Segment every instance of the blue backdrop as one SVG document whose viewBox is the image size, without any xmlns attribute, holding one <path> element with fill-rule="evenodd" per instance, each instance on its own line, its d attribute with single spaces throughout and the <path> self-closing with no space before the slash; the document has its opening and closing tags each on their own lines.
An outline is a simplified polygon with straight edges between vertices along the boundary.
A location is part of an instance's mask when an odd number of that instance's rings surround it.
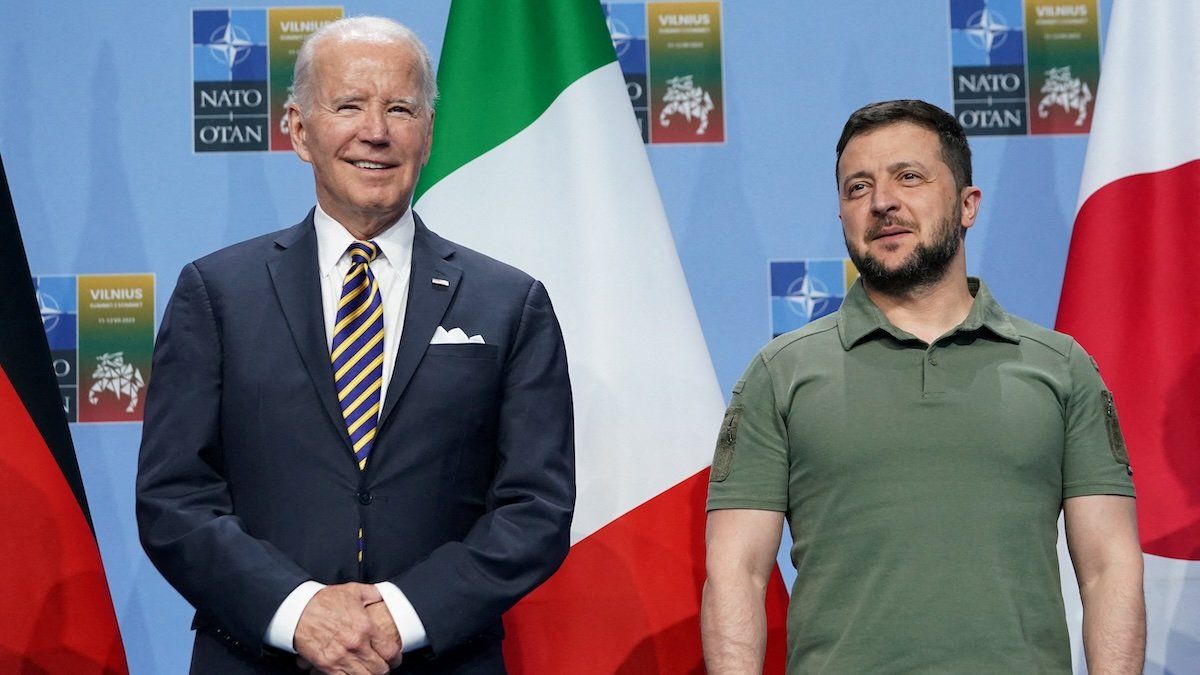
<svg viewBox="0 0 1200 675">
<path fill-rule="evenodd" d="M 7 2 L 0 4 L 0 143 L 34 275 L 145 272 L 157 274 L 159 318 L 183 264 L 221 246 L 295 223 L 314 202 L 310 169 L 290 153 L 193 153 L 192 142 L 191 10 L 213 3 Z M 951 108 L 949 7 L 947 0 L 838 2 L 783 0 L 727 0 L 724 4 L 724 69 L 727 141 L 721 145 L 647 145 L 690 288 L 721 385 L 727 393 L 754 352 L 770 337 L 768 260 L 844 257 L 833 175 L 834 145 L 847 114 L 869 101 L 916 97 Z M 1043 325 L 1053 326 L 1087 136 L 1004 136 L 973 138 L 975 177 L 984 194 L 981 216 L 967 243 L 969 272 L 983 276 L 1005 308 Z M 133 513 L 133 484 L 141 424 L 73 424 L 74 437 L 131 668 L 134 673 L 184 672 L 190 650 L 189 609 L 151 566 L 139 547 Z M 437 58 L 450 0 L 346 1 L 346 14 L 382 14 L 400 19 L 416 30 Z M 220 6 L 255 8 L 267 3 L 225 0 Z M 1099 3 L 1106 20 L 1111 0 Z"/>
</svg>

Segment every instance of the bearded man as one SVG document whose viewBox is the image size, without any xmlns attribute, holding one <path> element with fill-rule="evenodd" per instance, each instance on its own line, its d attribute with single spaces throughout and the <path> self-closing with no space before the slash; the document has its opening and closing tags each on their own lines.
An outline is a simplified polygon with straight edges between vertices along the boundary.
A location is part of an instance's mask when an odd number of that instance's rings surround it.
<svg viewBox="0 0 1200 675">
<path fill-rule="evenodd" d="M 1113 403 L 1094 362 L 1073 339 L 1005 313 L 981 281 L 967 276 L 963 240 L 978 213 L 982 191 L 971 183 L 970 148 L 955 117 L 923 101 L 901 100 L 871 104 L 851 114 L 837 145 L 839 208 L 847 249 L 860 274 L 838 311 L 775 339 L 758 353 L 735 386 L 717 444 L 708 499 L 707 570 L 702 616 L 705 658 L 710 673 L 761 673 L 765 643 L 764 595 L 786 517 L 792 538 L 791 559 L 797 570 L 788 616 L 788 673 L 1070 673 L 1072 666 L 1056 548 L 1060 512 L 1084 605 L 1083 640 L 1090 673 L 1141 673 L 1145 635 L 1141 561 L 1129 464 Z"/>
</svg>

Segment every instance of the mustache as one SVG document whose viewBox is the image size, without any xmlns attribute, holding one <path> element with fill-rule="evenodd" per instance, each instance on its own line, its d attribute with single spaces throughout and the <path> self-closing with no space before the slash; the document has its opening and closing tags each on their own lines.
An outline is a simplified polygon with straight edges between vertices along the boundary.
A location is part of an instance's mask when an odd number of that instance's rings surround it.
<svg viewBox="0 0 1200 675">
<path fill-rule="evenodd" d="M 890 214 L 882 217 L 877 217 L 865 234 L 866 240 L 872 240 L 878 237 L 886 227 L 901 227 L 915 232 L 919 229 L 914 221 L 909 220 Z"/>
</svg>

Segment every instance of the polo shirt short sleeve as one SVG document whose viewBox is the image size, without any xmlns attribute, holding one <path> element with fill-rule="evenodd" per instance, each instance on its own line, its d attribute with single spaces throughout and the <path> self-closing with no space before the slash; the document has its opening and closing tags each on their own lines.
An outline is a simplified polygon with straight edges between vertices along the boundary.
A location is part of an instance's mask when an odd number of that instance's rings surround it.
<svg viewBox="0 0 1200 675">
<path fill-rule="evenodd" d="M 1066 428 L 1063 457 L 1062 495 L 1064 499 L 1083 495 L 1104 494 L 1134 496 L 1134 489 L 1130 477 L 1132 473 L 1112 394 L 1104 384 L 1094 360 L 1072 339 L 1067 361 L 1071 383 L 1070 396 L 1064 411 Z"/>
<path fill-rule="evenodd" d="M 738 508 L 785 511 L 788 505 L 788 482 L 789 476 L 788 437 L 783 415 L 776 402 L 776 394 L 770 373 L 761 353 L 756 355 L 735 387 L 718 435 L 710 482 L 708 509 Z"/>
</svg>

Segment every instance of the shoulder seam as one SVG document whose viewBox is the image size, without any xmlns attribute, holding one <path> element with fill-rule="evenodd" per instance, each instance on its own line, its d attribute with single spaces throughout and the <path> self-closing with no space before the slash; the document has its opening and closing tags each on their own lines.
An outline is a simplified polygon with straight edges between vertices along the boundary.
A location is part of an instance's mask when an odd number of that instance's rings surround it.
<svg viewBox="0 0 1200 675">
<path fill-rule="evenodd" d="M 535 279 L 531 278 L 525 297 L 522 302 L 522 310 L 517 325 L 512 343 L 509 347 L 509 353 L 506 355 L 505 366 L 506 373 L 511 362 L 514 351 L 521 338 L 522 332 L 525 327 L 525 321 L 530 309 L 535 309 L 531 302 L 534 294 L 540 282 Z"/>
<path fill-rule="evenodd" d="M 796 342 L 811 337 L 836 329 L 838 325 L 835 321 L 831 326 L 807 332 L 802 328 L 794 332 L 798 334 L 790 336 L 784 343 L 779 345 L 769 356 L 760 353 L 765 365 L 775 358 L 782 351 Z"/>
<path fill-rule="evenodd" d="M 199 266 L 194 261 L 188 264 L 194 271 L 199 282 L 199 290 L 208 313 L 213 323 L 219 342 L 223 344 L 223 326 L 214 309 L 208 289 L 208 285 Z"/>
<path fill-rule="evenodd" d="M 1072 346 L 1075 341 L 1071 336 L 1039 325 L 1017 316 L 1007 315 L 1017 331 L 1019 337 L 1028 339 L 1049 349 L 1065 358 L 1069 358 Z M 1056 343 L 1067 342 L 1065 351 L 1061 345 Z"/>
<path fill-rule="evenodd" d="M 1069 358 L 1072 348 L 1074 347 L 1068 346 L 1067 351 L 1065 351 L 1053 344 L 1049 340 L 1041 339 L 1039 336 L 1033 335 L 1026 331 L 1018 331 L 1020 336 L 1031 340 L 1057 353 L 1064 358 Z M 1071 340 L 1072 345 L 1075 340 Z"/>
</svg>

